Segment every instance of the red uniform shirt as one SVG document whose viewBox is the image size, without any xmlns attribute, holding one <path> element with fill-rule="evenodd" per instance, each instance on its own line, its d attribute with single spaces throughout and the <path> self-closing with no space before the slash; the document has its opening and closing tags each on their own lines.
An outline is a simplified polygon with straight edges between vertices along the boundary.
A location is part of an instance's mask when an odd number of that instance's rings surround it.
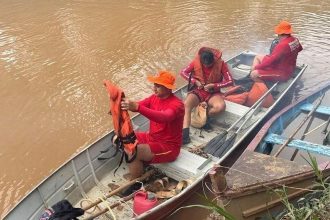
<svg viewBox="0 0 330 220">
<path fill-rule="evenodd" d="M 182 132 L 184 113 L 184 105 L 182 101 L 174 95 L 172 93 L 170 96 L 164 99 L 161 99 L 155 95 L 151 95 L 151 96 L 139 102 L 138 112 L 145 116 L 150 120 L 149 139 L 150 142 L 157 142 L 166 145 L 179 153 L 182 142 Z"/>
<path fill-rule="evenodd" d="M 298 39 L 292 36 L 288 36 L 288 37 L 281 39 L 278 45 L 276 45 L 273 51 L 270 55 L 266 55 L 263 59 L 261 63 L 254 68 L 259 71 L 258 72 L 262 80 L 272 80 L 272 81 L 276 80 L 285 81 L 289 79 L 292 75 L 296 66 L 296 62 L 298 54 L 303 49 Z"/>
</svg>

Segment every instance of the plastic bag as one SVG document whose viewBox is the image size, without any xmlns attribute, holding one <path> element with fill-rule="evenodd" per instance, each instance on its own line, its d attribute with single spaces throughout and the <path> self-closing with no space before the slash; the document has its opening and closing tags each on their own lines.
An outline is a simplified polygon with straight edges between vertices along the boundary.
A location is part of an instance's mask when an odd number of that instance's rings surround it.
<svg viewBox="0 0 330 220">
<path fill-rule="evenodd" d="M 204 101 L 203 103 L 201 103 L 195 108 L 193 110 L 191 114 L 191 126 L 195 127 L 196 128 L 201 128 L 206 124 L 207 118 L 207 105 Z"/>
</svg>

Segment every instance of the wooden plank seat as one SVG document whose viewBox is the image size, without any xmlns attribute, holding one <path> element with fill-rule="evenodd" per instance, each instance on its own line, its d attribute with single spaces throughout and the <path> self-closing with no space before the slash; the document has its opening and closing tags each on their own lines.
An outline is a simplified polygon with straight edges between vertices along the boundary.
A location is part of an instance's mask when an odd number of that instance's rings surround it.
<svg viewBox="0 0 330 220">
<path fill-rule="evenodd" d="M 316 110 L 316 112 L 321 114 L 328 115 L 330 116 L 330 107 L 326 106 L 324 106 L 320 105 Z M 299 108 L 304 111 L 308 111 L 308 112 L 312 110 L 313 108 L 313 104 L 309 103 L 307 103 L 303 105 Z"/>
<path fill-rule="evenodd" d="M 297 149 L 311 152 L 326 156 L 330 156 L 330 148 L 324 145 L 318 144 L 313 143 L 296 139 L 293 139 L 293 140 L 289 142 L 287 146 L 297 148 Z M 265 137 L 264 141 L 268 143 L 275 144 L 280 144 L 278 145 L 284 144 L 287 140 L 287 138 L 283 137 L 283 136 L 272 133 L 270 133 Z"/>
</svg>

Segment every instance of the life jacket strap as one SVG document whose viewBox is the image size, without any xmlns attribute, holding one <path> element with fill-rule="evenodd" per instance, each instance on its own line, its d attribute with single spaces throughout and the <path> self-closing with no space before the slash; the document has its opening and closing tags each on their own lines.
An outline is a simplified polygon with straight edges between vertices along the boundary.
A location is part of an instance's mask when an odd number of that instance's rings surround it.
<svg viewBox="0 0 330 220">
<path fill-rule="evenodd" d="M 125 157 L 126 164 L 127 163 L 131 163 L 135 160 L 137 156 L 137 152 L 138 148 L 136 146 L 135 149 L 133 156 L 129 159 L 127 154 L 123 149 L 122 153 L 119 163 L 117 167 L 114 172 L 114 175 L 122 164 Z"/>
<path fill-rule="evenodd" d="M 131 133 L 125 136 L 120 138 L 124 145 L 125 144 L 135 143 L 135 142 L 137 138 L 134 132 L 131 132 Z"/>
<path fill-rule="evenodd" d="M 125 152 L 125 159 L 126 163 L 131 163 L 136 159 L 137 155 L 138 148 L 136 147 L 135 146 L 135 150 L 131 158 L 129 159 L 127 154 Z"/>
<path fill-rule="evenodd" d="M 124 144 L 128 144 L 135 143 L 137 138 L 134 132 L 131 133 L 127 135 L 128 136 L 118 138 L 115 140 L 115 144 L 117 148 L 122 150 L 122 154 L 118 165 L 114 172 L 114 175 L 122 164 L 125 157 L 125 159 L 126 163 L 130 163 L 134 161 L 136 159 L 137 153 L 137 146 L 135 146 L 135 150 L 133 156 L 129 159 L 127 154 L 126 153 L 124 149 Z M 112 136 L 112 140 L 113 142 L 113 138 Z"/>
<path fill-rule="evenodd" d="M 123 163 L 124 155 L 127 154 L 123 151 L 121 155 L 121 157 L 117 167 L 114 172 L 114 176 L 115 175 L 117 171 L 122 164 Z"/>
</svg>

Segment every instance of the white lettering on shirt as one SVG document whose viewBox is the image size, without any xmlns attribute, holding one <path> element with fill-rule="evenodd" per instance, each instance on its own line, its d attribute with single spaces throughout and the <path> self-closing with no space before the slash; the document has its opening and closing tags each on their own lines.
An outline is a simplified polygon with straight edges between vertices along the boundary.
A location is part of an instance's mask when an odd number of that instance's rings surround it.
<svg viewBox="0 0 330 220">
<path fill-rule="evenodd" d="M 298 40 L 299 39 L 295 39 L 295 40 L 289 43 L 290 48 L 291 52 L 292 52 L 297 49 L 298 49 L 300 44 Z"/>
</svg>

